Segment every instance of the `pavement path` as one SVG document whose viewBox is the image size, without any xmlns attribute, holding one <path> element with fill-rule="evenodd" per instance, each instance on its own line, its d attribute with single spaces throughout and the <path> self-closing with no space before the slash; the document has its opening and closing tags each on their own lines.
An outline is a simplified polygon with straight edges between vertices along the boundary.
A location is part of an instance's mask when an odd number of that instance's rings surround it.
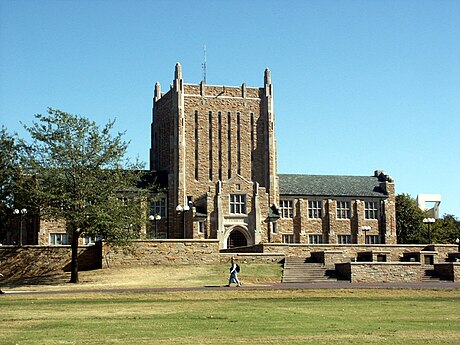
<svg viewBox="0 0 460 345">
<path fill-rule="evenodd" d="M 460 282 L 442 282 L 429 282 L 387 283 L 361 283 L 339 282 L 309 283 L 281 283 L 269 285 L 244 285 L 240 287 L 214 286 L 190 287 L 135 288 L 99 289 L 74 289 L 38 291 L 19 291 L 15 290 L 9 291 L 4 291 L 3 295 L 16 294 L 68 294 L 91 293 L 99 292 L 100 293 L 134 293 L 151 292 L 198 291 L 223 290 L 221 291 L 236 290 L 285 290 L 289 289 L 302 290 L 325 289 L 428 289 L 432 290 L 445 289 L 460 289 Z"/>
</svg>

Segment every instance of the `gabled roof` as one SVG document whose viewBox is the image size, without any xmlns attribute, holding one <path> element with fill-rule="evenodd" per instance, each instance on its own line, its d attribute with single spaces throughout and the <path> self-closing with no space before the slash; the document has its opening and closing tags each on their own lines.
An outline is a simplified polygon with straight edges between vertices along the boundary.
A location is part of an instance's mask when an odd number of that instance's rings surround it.
<svg viewBox="0 0 460 345">
<path fill-rule="evenodd" d="M 378 178 L 373 176 L 345 176 L 323 175 L 280 174 L 279 175 L 279 181 L 280 195 L 293 195 L 300 196 L 305 195 L 309 196 L 360 197 L 373 197 L 386 198 L 387 194 L 380 188 Z"/>
</svg>

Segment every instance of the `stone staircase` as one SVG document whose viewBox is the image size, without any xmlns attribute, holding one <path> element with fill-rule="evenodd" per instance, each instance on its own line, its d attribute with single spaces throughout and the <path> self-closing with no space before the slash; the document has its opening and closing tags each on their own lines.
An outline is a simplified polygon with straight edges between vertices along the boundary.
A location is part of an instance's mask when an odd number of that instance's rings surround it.
<svg viewBox="0 0 460 345">
<path fill-rule="evenodd" d="M 329 269 L 325 267 L 320 263 L 315 263 L 307 262 L 306 258 L 290 257 L 286 257 L 284 265 L 283 275 L 282 280 L 283 283 L 304 283 L 327 282 L 336 282 L 337 280 L 334 275 L 334 271 Z"/>
</svg>

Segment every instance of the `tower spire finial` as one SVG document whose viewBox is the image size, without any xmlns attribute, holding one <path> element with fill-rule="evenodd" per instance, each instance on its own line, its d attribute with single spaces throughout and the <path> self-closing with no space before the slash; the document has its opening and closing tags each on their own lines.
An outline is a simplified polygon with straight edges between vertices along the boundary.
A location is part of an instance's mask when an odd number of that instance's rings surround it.
<svg viewBox="0 0 460 345">
<path fill-rule="evenodd" d="M 177 61 L 175 68 L 175 79 L 182 79 L 182 67 L 180 63 L 178 62 Z"/>
<path fill-rule="evenodd" d="M 202 65 L 203 71 L 203 81 L 205 85 L 206 83 L 206 45 L 204 45 L 204 61 Z"/>
</svg>

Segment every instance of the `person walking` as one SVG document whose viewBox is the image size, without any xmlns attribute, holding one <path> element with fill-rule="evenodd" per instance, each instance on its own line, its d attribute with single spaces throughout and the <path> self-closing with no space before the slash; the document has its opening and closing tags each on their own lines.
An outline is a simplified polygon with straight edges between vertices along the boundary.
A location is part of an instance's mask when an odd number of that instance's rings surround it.
<svg viewBox="0 0 460 345">
<path fill-rule="evenodd" d="M 235 261 L 233 257 L 231 259 L 231 264 L 229 282 L 227 286 L 228 287 L 230 287 L 232 283 L 236 283 L 238 288 L 240 285 L 241 287 L 241 283 L 238 279 L 238 273 L 240 270 L 239 265 L 235 263 Z"/>
<path fill-rule="evenodd" d="M 0 279 L 3 279 L 4 276 L 2 276 L 4 275 L 0 273 Z M 6 293 L 2 291 L 0 287 L 0 294 L 4 294 Z"/>
</svg>

